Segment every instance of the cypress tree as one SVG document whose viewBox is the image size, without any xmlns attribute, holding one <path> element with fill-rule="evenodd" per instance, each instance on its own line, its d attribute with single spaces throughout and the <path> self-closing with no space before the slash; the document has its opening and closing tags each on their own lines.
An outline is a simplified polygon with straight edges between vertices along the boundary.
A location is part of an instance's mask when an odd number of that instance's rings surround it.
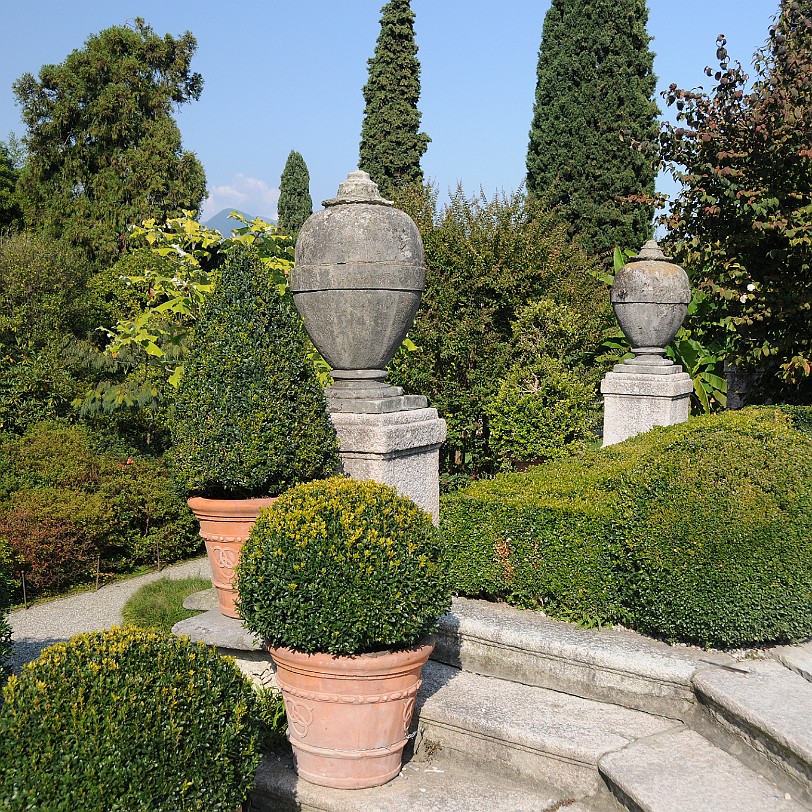
<svg viewBox="0 0 812 812">
<path fill-rule="evenodd" d="M 280 185 L 280 194 L 278 204 L 278 222 L 281 229 L 291 236 L 295 236 L 305 221 L 312 213 L 312 200 L 309 189 L 310 178 L 308 168 L 301 154 L 296 151 L 291 151 L 288 157 L 281 176 Z"/>
<path fill-rule="evenodd" d="M 527 190 L 535 196 L 552 194 L 551 204 L 560 206 L 571 235 L 591 254 L 606 255 L 616 246 L 635 249 L 652 236 L 655 165 L 646 146 L 653 147 L 657 137 L 657 107 L 653 100 L 656 81 L 647 30 L 648 9 L 645 0 L 553 0 L 544 21 L 537 71 L 536 97 L 527 158 Z"/>
<path fill-rule="evenodd" d="M 390 0 L 381 10 L 381 28 L 373 56 L 369 61 L 369 79 L 363 90 L 364 99 L 366 104 L 361 136 L 359 168 L 368 172 L 386 197 L 402 184 L 422 183 L 423 178 L 420 161 L 431 139 L 419 130 L 421 115 L 417 107 L 420 93 L 420 65 L 416 55 L 418 50 L 414 37 L 414 14 L 410 7 L 410 0 Z"/>
</svg>

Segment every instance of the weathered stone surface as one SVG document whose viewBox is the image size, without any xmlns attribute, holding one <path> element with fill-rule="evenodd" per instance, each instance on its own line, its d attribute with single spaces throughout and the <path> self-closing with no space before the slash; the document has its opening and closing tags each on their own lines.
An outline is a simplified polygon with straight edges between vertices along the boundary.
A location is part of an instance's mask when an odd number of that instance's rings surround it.
<svg viewBox="0 0 812 812">
<path fill-rule="evenodd" d="M 185 609 L 203 612 L 218 608 L 218 600 L 216 590 L 212 588 L 188 595 L 184 600 L 182 605 Z"/>
<path fill-rule="evenodd" d="M 296 259 L 290 282 L 295 305 L 303 317 L 306 329 L 316 347 L 341 379 L 353 381 L 362 389 L 369 379 L 384 381 L 386 365 L 404 339 L 419 305 L 425 282 L 425 263 L 423 246 L 419 231 L 409 216 L 381 197 L 377 186 L 366 173 L 359 170 L 351 173 L 339 188 L 337 197 L 323 202 L 326 208 L 311 215 L 300 230 L 296 246 Z"/>
<path fill-rule="evenodd" d="M 358 790 L 341 790 L 315 786 L 296 777 L 291 757 L 268 755 L 259 766 L 248 812 L 472 812 L 477 809 L 492 812 L 542 812 L 559 809 L 569 812 L 591 812 L 589 807 L 539 781 L 518 783 L 499 773 L 484 774 L 479 770 L 453 768 L 441 761 L 437 763 L 407 763 L 398 777 L 381 787 Z"/>
<path fill-rule="evenodd" d="M 194 617 L 181 621 L 173 626 L 172 633 L 178 635 L 185 635 L 194 641 L 216 646 L 222 649 L 253 652 L 260 652 L 264 650 L 261 641 L 244 627 L 241 620 L 223 616 L 218 609 L 212 609 Z"/>
<path fill-rule="evenodd" d="M 610 293 L 610 300 L 621 327 L 637 357 L 629 362 L 633 364 L 642 360 L 641 356 L 653 356 L 652 360 L 668 363 L 662 357 L 663 350 L 676 334 L 686 314 L 691 295 L 689 280 L 684 270 L 666 258 L 655 241 L 650 239 L 642 248 L 639 255 L 633 258 L 617 272 Z"/>
<path fill-rule="evenodd" d="M 187 636 L 193 641 L 216 646 L 221 655 L 232 657 L 239 668 L 258 688 L 277 687 L 272 659 L 262 645 L 260 640 L 244 628 L 241 620 L 223 616 L 217 607 L 194 617 L 178 622 L 172 629 L 173 634 Z M 191 596 L 194 603 L 203 604 L 207 599 L 208 590 Z"/>
<path fill-rule="evenodd" d="M 797 645 L 776 647 L 770 651 L 771 656 L 780 662 L 786 667 L 804 677 L 808 682 L 812 682 L 812 641 Z"/>
<path fill-rule="evenodd" d="M 424 683 L 418 698 L 417 727 L 421 735 L 421 748 L 435 741 L 442 747 L 443 758 L 453 763 L 473 765 L 492 772 L 548 781 L 568 792 L 584 797 L 599 789 L 600 781 L 596 768 L 598 758 L 608 752 L 622 748 L 635 739 L 673 728 L 678 723 L 641 712 L 548 690 L 467 673 L 431 661 L 424 670 Z"/>
<path fill-rule="evenodd" d="M 645 432 L 656 426 L 666 426 L 685 422 L 688 418 L 693 383 L 689 375 L 683 372 L 665 375 L 609 372 L 604 378 L 601 385 L 604 401 L 603 445 L 608 446 Z"/>
<path fill-rule="evenodd" d="M 738 673 L 717 669 L 710 669 L 699 672 L 693 678 L 694 687 L 700 699 L 720 725 L 739 736 L 759 753 L 778 766 L 812 793 L 812 685 L 801 676 L 770 660 L 747 662 L 748 673 Z"/>
<path fill-rule="evenodd" d="M 572 624 L 550 619 L 538 612 L 517 609 L 503 604 L 456 598 L 451 611 L 440 619 L 434 659 L 472 672 L 551 689 L 682 720 L 693 710 L 695 702 L 691 679 L 698 667 L 707 667 L 703 660 L 711 659 L 727 665 L 734 661 L 728 656 L 666 645 L 630 631 L 610 629 L 584 629 Z"/>
<path fill-rule="evenodd" d="M 409 497 L 433 517 L 436 524 L 439 520 L 439 448 L 446 435 L 446 422 L 438 417 L 436 409 L 422 408 L 403 411 L 375 414 L 332 412 L 330 416 L 337 433 L 342 471 L 355 479 L 371 479 L 394 487 L 402 494 Z"/>
<path fill-rule="evenodd" d="M 801 812 L 806 808 L 785 797 L 785 793 L 691 730 L 673 730 L 637 742 L 621 750 L 602 756 L 599 761 L 600 771 L 625 808 L 634 812 Z"/>
</svg>

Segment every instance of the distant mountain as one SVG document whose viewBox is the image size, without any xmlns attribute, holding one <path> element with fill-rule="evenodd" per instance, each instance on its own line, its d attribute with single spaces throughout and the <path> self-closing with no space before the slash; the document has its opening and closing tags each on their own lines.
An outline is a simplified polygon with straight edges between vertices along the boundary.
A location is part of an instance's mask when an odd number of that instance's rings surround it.
<svg viewBox="0 0 812 812">
<path fill-rule="evenodd" d="M 217 230 L 226 236 L 230 236 L 233 229 L 240 227 L 239 221 L 229 218 L 229 214 L 236 209 L 230 208 L 225 208 L 204 222 L 203 225 Z M 236 210 L 249 221 L 255 218 L 258 215 L 250 214 Z M 269 220 L 263 217 L 268 222 L 276 224 L 276 220 Z"/>
</svg>

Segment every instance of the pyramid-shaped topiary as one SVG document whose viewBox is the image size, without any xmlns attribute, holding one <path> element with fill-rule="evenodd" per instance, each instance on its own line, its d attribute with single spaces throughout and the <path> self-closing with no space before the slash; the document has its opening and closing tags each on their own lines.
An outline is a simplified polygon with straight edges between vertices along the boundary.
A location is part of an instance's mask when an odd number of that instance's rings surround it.
<svg viewBox="0 0 812 812">
<path fill-rule="evenodd" d="M 215 498 L 275 496 L 294 484 L 334 474 L 338 463 L 336 437 L 327 415 L 323 393 L 306 354 L 306 338 L 302 324 L 291 303 L 282 298 L 254 251 L 244 245 L 230 250 L 214 289 L 208 298 L 195 329 L 176 399 L 172 429 L 172 464 L 179 482 L 191 495 Z"/>
</svg>

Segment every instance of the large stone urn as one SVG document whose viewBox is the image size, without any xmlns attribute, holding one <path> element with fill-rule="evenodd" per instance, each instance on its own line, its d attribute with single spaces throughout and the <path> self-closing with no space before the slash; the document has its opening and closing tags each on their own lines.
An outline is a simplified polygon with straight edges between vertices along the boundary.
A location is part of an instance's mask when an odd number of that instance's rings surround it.
<svg viewBox="0 0 812 812">
<path fill-rule="evenodd" d="M 386 411 L 425 407 L 425 399 L 416 395 L 402 401 L 402 390 L 385 384 L 386 367 L 405 337 L 420 303 L 425 281 L 425 266 L 422 239 L 412 219 L 379 194 L 378 188 L 365 171 L 353 171 L 340 186 L 336 198 L 324 201 L 324 210 L 315 213 L 305 222 L 298 236 L 290 285 L 295 304 L 304 320 L 306 329 L 315 346 L 332 368 L 334 383 L 326 392 L 331 411 L 364 411 L 356 406 L 342 410 L 341 400 L 365 401 L 398 398 Z"/>
<path fill-rule="evenodd" d="M 611 289 L 610 300 L 621 329 L 628 340 L 635 357 L 626 361 L 627 366 L 672 366 L 673 362 L 664 357 L 665 347 L 672 341 L 684 320 L 691 297 L 689 280 L 684 270 L 664 256 L 656 241 L 650 240 L 643 246 L 638 256 L 631 259 L 617 274 Z"/>
</svg>

